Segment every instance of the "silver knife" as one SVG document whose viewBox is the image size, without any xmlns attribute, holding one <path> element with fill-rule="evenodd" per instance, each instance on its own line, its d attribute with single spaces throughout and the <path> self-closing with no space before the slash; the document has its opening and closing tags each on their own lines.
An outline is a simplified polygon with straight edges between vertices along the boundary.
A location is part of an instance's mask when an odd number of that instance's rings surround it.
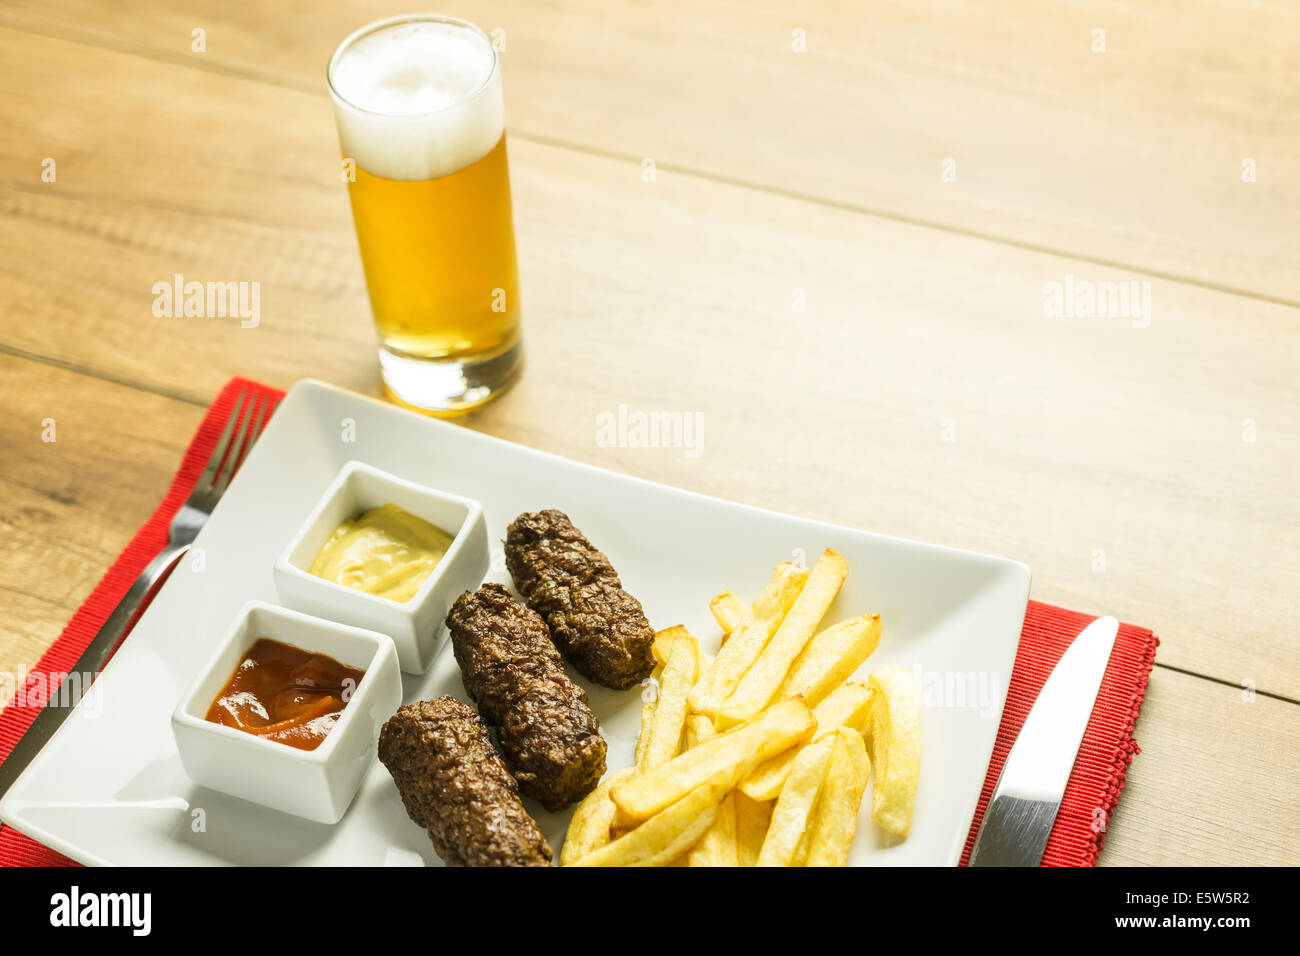
<svg viewBox="0 0 1300 956">
<path fill-rule="evenodd" d="M 1011 749 L 987 807 L 968 864 L 972 866 L 1039 866 L 1096 699 L 1118 630 L 1118 620 L 1109 616 L 1096 619 L 1075 638 L 1043 685 Z"/>
</svg>

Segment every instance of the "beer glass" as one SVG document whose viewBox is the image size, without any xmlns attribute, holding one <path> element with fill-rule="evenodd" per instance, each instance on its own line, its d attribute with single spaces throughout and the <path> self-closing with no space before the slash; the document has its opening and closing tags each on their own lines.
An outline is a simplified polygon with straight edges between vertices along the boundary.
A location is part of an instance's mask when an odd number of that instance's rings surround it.
<svg viewBox="0 0 1300 956">
<path fill-rule="evenodd" d="M 455 413 L 481 405 L 510 384 L 522 368 L 520 305 L 499 60 L 493 42 L 478 26 L 455 18 L 413 14 L 375 22 L 344 39 L 329 62 L 328 72 L 351 206 L 378 339 L 381 375 L 386 391 L 399 402 L 431 413 Z"/>
</svg>

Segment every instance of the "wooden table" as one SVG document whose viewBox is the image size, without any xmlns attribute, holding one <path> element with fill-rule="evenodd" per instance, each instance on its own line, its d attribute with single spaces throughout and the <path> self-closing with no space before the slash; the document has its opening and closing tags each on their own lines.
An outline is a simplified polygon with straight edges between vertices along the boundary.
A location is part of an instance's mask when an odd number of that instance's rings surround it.
<svg viewBox="0 0 1300 956">
<path fill-rule="evenodd" d="M 1034 567 L 1033 597 L 1146 625 L 1163 639 L 1136 735 L 1142 745 L 1102 855 L 1103 864 L 1300 863 L 1300 519 L 1296 493 L 1300 464 L 1300 117 L 1293 3 L 1263 0 L 1246 15 L 1232 3 L 970 4 L 937 0 L 875 4 L 470 0 L 450 11 L 501 31 L 529 366 L 520 385 L 464 425 L 600 466 L 810 517 L 1019 558 Z M 232 373 L 287 387 L 304 375 L 377 392 L 372 330 L 322 71 L 334 44 L 361 23 L 410 6 L 398 0 L 236 4 L 214 0 L 8 0 L 0 10 L 0 367 L 3 371 L 0 671 L 31 667 L 161 496 L 206 405 Z M 154 317 L 152 285 L 174 277 L 261 283 L 261 323 Z M 703 454 L 598 443 L 596 416 L 619 407 L 700 414 Z M 1150 297 L 1149 316 L 1055 316 L 1049 290 L 1131 282 Z"/>
</svg>

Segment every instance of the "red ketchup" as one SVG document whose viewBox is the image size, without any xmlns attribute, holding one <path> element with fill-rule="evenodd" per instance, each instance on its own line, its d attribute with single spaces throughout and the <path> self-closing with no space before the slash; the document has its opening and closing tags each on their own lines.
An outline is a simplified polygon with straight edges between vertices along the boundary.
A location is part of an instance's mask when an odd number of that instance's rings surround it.
<svg viewBox="0 0 1300 956">
<path fill-rule="evenodd" d="M 230 679 L 211 704 L 206 720 L 304 750 L 314 750 L 328 735 L 363 677 L 364 671 L 347 667 L 327 656 L 312 653 L 271 639 L 261 638 L 252 645 Z"/>
</svg>

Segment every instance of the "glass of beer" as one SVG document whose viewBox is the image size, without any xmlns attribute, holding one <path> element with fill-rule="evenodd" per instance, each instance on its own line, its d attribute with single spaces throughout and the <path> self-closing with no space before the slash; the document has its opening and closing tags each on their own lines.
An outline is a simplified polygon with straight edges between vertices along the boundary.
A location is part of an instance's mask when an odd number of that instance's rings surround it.
<svg viewBox="0 0 1300 956">
<path fill-rule="evenodd" d="M 399 402 L 427 412 L 447 414 L 474 409 L 509 385 L 523 367 L 518 282 L 499 59 L 491 39 L 477 26 L 455 18 L 413 14 L 375 22 L 344 39 L 329 62 L 328 72 L 353 215 L 378 339 L 381 376 L 386 392 Z"/>
</svg>

